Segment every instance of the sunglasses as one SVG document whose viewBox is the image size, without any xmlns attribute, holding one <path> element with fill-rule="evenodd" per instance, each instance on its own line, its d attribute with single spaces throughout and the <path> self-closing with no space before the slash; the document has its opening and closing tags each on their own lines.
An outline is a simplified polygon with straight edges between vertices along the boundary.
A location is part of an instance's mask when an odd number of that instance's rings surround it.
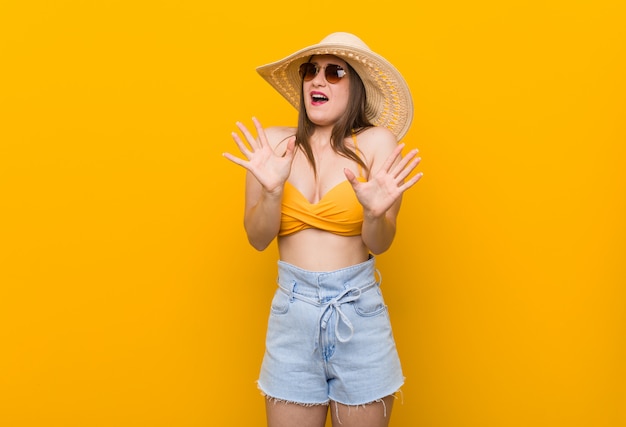
<svg viewBox="0 0 626 427">
<path fill-rule="evenodd" d="M 339 82 L 346 74 L 346 72 L 341 66 L 333 64 L 328 64 L 323 68 L 325 77 L 328 83 L 335 84 Z M 311 81 L 316 77 L 320 70 L 318 66 L 312 63 L 303 63 L 299 69 L 299 74 L 303 81 Z"/>
</svg>

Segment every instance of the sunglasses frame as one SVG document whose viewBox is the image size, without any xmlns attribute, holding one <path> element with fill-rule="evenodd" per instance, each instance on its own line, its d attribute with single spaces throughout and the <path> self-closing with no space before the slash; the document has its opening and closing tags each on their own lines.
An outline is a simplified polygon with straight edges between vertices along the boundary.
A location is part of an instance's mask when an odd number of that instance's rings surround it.
<svg viewBox="0 0 626 427">
<path fill-rule="evenodd" d="M 319 66 L 313 63 L 308 62 L 300 65 L 299 70 L 299 74 L 304 82 L 313 80 L 317 76 L 321 70 L 324 70 L 324 76 L 327 82 L 331 84 L 335 84 L 338 83 L 346 76 L 347 72 L 342 66 L 335 64 L 327 64 L 323 67 L 319 67 Z M 312 66 L 314 69 L 314 74 L 311 76 L 309 72 Z"/>
</svg>

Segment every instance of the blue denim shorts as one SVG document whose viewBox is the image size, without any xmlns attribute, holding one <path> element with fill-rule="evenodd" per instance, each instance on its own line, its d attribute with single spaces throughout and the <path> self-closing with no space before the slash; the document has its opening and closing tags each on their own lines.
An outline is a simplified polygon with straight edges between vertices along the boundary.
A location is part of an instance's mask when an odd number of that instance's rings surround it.
<svg viewBox="0 0 626 427">
<path fill-rule="evenodd" d="M 347 405 L 360 405 L 372 402 L 394 393 L 402 386 L 404 379 L 390 324 L 387 308 L 383 300 L 374 260 L 372 256 L 367 262 L 330 272 L 311 272 L 278 260 L 278 286 L 272 301 L 266 339 L 266 348 L 258 384 L 261 391 L 270 398 L 307 405 L 327 404 L 331 400 Z"/>
</svg>

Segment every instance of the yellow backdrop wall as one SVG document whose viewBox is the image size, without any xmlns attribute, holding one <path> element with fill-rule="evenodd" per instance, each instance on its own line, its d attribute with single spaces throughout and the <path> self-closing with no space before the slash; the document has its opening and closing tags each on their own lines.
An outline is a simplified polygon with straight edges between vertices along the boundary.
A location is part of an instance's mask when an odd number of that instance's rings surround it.
<svg viewBox="0 0 626 427">
<path fill-rule="evenodd" d="M 295 124 L 295 112 L 253 70 L 258 65 L 275 60 L 334 31 L 353 31 L 402 70 L 415 96 L 415 122 L 404 142 L 421 150 L 424 179 L 405 197 L 395 246 L 379 258 L 386 296 L 407 380 L 391 424 L 398 426 L 483 427 L 547 426 L 626 426 L 625 310 L 626 258 L 626 7 L 622 1 L 417 1 L 405 6 L 368 0 L 302 4 L 279 0 L 264 5 L 191 1 L 8 1 L 0 3 L 0 391 L 0 426 L 167 427 L 264 425 L 264 409 L 255 382 L 262 354 L 269 299 L 274 290 L 276 246 L 260 254 L 248 246 L 242 226 L 244 172 L 220 157 L 222 152 L 235 149 L 229 135 L 238 119 L 248 123 L 254 114 L 266 125 Z"/>
</svg>

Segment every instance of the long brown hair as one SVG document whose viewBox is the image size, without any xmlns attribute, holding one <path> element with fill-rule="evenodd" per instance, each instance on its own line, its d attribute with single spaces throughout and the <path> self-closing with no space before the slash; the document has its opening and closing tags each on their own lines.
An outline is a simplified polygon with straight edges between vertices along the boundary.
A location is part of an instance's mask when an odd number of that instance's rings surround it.
<svg viewBox="0 0 626 427">
<path fill-rule="evenodd" d="M 368 171 L 367 166 L 356 151 L 346 146 L 344 140 L 352 135 L 352 132 L 359 133 L 373 125 L 365 115 L 366 97 L 365 88 L 361 79 L 351 66 L 347 63 L 347 71 L 349 75 L 349 93 L 350 101 L 348 104 L 346 112 L 334 126 L 331 135 L 330 145 L 334 152 L 354 161 Z M 301 85 L 301 91 L 299 112 L 298 119 L 298 127 L 296 131 L 296 148 L 302 149 L 313 169 L 315 174 L 317 173 L 313 154 L 310 143 L 310 138 L 315 128 L 315 124 L 311 122 L 306 112 L 303 89 Z"/>
</svg>

